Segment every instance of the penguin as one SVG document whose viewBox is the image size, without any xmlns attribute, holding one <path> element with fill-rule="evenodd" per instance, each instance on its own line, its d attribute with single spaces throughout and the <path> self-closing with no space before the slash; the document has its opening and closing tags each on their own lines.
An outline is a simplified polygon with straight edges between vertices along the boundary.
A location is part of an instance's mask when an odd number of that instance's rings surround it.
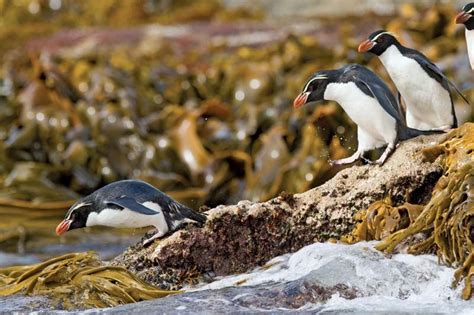
<svg viewBox="0 0 474 315">
<path fill-rule="evenodd" d="M 455 21 L 458 24 L 464 24 L 465 28 L 465 34 L 467 46 L 468 55 L 471 67 L 474 71 L 474 16 L 473 18 L 474 10 L 474 3 L 469 3 L 464 6 L 459 14 L 456 16 Z"/>
<path fill-rule="evenodd" d="M 340 160 L 330 161 L 332 165 L 350 164 L 361 158 L 365 160 L 364 153 L 370 150 L 386 146 L 385 150 L 375 164 L 383 164 L 395 148 L 399 140 L 405 140 L 423 134 L 432 134 L 432 131 L 421 131 L 406 127 L 399 111 L 396 99 L 387 86 L 377 75 L 368 69 L 358 64 L 352 64 L 333 70 L 321 70 L 312 75 L 306 83 L 301 93 L 295 99 L 293 105 L 295 109 L 311 102 L 320 102 L 326 100 L 336 101 L 357 125 L 357 131 L 358 147 L 356 152 L 351 156 Z"/>
<path fill-rule="evenodd" d="M 406 123 L 408 127 L 423 130 L 441 130 L 446 131 L 457 126 L 457 120 L 451 95 L 451 87 L 469 104 L 467 100 L 457 88 L 441 71 L 437 66 L 430 61 L 419 51 L 402 46 L 391 32 L 380 30 L 373 33 L 357 47 L 359 52 L 370 52 L 378 56 L 395 84 L 399 92 L 398 97 L 400 104 L 403 97 L 406 105 Z"/>
<path fill-rule="evenodd" d="M 157 233 L 143 242 L 144 247 L 154 240 L 178 229 L 185 223 L 197 223 L 202 226 L 206 221 L 206 216 L 191 209 L 179 203 L 146 182 L 135 180 L 122 180 L 107 185 L 79 200 L 69 209 L 64 220 L 55 228 L 58 236 L 70 230 L 74 229 L 99 225 L 120 228 L 138 228 L 152 226 L 156 227 Z"/>
</svg>

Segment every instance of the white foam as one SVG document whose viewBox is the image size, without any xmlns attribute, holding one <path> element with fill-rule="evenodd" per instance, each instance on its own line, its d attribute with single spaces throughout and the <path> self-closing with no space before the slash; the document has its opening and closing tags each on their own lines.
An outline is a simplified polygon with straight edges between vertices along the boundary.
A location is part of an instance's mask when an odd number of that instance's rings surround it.
<svg viewBox="0 0 474 315">
<path fill-rule="evenodd" d="M 258 268 L 248 273 L 224 277 L 192 290 L 216 290 L 228 287 L 243 286 L 257 286 L 276 282 L 281 283 L 303 279 L 308 282 L 315 282 L 330 287 L 341 283 L 356 289 L 360 297 L 350 300 L 341 297 L 337 294 L 333 295 L 324 305 L 324 310 L 341 310 L 376 311 L 430 312 L 449 313 L 454 311 L 460 314 L 474 314 L 474 302 L 461 300 L 461 286 L 454 290 L 450 288 L 453 279 L 454 269 L 438 264 L 436 256 L 424 255 L 416 256 L 405 254 L 394 255 L 390 258 L 373 248 L 374 243 L 365 242 L 353 245 L 322 243 L 309 245 L 292 254 L 288 254 L 274 258 L 267 263 L 268 268 Z M 303 309 L 313 309 L 316 305 L 306 304 Z M 321 304 L 316 307 L 321 308 Z"/>
</svg>

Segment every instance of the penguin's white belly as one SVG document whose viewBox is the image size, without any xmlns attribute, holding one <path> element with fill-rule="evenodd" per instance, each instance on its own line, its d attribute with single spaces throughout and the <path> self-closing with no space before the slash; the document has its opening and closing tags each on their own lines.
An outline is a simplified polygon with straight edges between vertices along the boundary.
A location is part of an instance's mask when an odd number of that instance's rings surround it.
<svg viewBox="0 0 474 315">
<path fill-rule="evenodd" d="M 324 97 L 325 99 L 337 101 L 353 121 L 370 136 L 384 144 L 393 142 L 396 138 L 397 134 L 396 120 L 386 112 L 376 99 L 366 94 L 361 90 L 357 86 L 354 82 L 348 82 L 346 83 L 331 83 L 327 86 Z"/>
<path fill-rule="evenodd" d="M 468 55 L 470 64 L 472 69 L 474 70 L 474 30 L 471 30 L 465 29 L 465 33 L 467 46 Z"/>
<path fill-rule="evenodd" d="M 381 60 L 402 96 L 407 108 L 407 125 L 410 127 L 425 130 L 450 127 L 453 123 L 452 108 L 450 94 L 442 85 L 428 75 L 422 67 L 413 59 L 403 56 L 395 46 L 390 46 L 380 57 Z"/>
<path fill-rule="evenodd" d="M 99 225 L 120 228 L 138 228 L 150 226 L 155 226 L 159 231 L 164 233 L 168 232 L 168 227 L 163 213 L 157 204 L 149 202 L 145 202 L 143 205 L 153 210 L 157 211 L 157 215 L 147 215 L 136 212 L 126 208 L 121 210 L 113 209 L 104 209 L 98 213 L 94 212 L 90 213 L 85 226 L 95 226 Z"/>
</svg>

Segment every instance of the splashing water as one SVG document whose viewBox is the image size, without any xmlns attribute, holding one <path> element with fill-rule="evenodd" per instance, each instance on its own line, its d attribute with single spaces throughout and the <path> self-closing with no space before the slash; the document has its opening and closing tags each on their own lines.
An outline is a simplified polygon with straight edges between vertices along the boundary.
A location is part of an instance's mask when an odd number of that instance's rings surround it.
<svg viewBox="0 0 474 315">
<path fill-rule="evenodd" d="M 439 265 L 435 256 L 427 255 L 414 256 L 405 254 L 399 254 L 388 257 L 373 248 L 374 242 L 363 242 L 353 245 L 318 243 L 307 246 L 294 253 L 277 257 L 269 261 L 265 266 L 257 268 L 248 273 L 219 278 L 214 282 L 188 289 L 188 293 L 106 309 L 89 310 L 95 313 L 153 312 L 158 309 L 164 313 L 185 313 L 262 312 L 278 313 L 291 311 L 324 314 L 365 314 L 369 313 L 386 314 L 474 314 L 474 302 L 460 299 L 461 289 L 451 290 L 454 269 Z M 18 310 L 18 303 L 9 302 L 10 309 Z"/>
<path fill-rule="evenodd" d="M 353 293 L 349 298 L 344 298 L 337 292 L 330 297 L 324 305 L 324 309 L 334 311 L 341 310 L 394 311 L 392 310 L 426 312 L 447 312 L 469 310 L 474 314 L 474 302 L 465 302 L 460 299 L 460 290 L 451 289 L 454 270 L 438 264 L 435 256 L 426 255 L 416 256 L 405 254 L 398 254 L 389 258 L 373 248 L 373 243 L 360 243 L 352 246 L 326 243 L 307 246 L 293 254 L 289 254 L 278 257 L 268 262 L 267 267 L 259 268 L 249 273 L 235 276 L 230 276 L 206 285 L 197 290 L 216 290 L 241 284 L 240 287 L 254 286 L 256 290 L 272 283 L 281 283 L 282 287 L 292 282 L 298 282 L 325 288 L 331 288 L 339 286 L 343 288 L 351 288 Z M 322 307 L 316 304 L 311 306 L 305 304 L 305 309 Z"/>
<path fill-rule="evenodd" d="M 399 254 L 388 257 L 373 248 L 375 242 L 363 242 L 353 245 L 318 243 L 307 246 L 295 253 L 276 257 L 263 266 L 248 273 L 224 277 L 196 288 L 189 289 L 188 293 L 116 308 L 104 311 L 108 313 L 128 311 L 148 312 L 158 309 L 162 312 L 191 313 L 200 312 L 212 313 L 233 312 L 269 312 L 276 313 L 292 311 L 325 314 L 365 314 L 369 313 L 386 314 L 474 314 L 474 302 L 460 299 L 461 289 L 451 290 L 454 269 L 439 265 L 435 256 L 427 255 L 414 256 L 405 254 Z"/>
</svg>

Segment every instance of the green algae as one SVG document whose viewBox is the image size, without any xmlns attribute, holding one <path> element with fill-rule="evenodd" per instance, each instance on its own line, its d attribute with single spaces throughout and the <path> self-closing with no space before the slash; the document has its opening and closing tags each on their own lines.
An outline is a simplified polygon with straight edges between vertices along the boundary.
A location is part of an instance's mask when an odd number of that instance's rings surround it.
<svg viewBox="0 0 474 315">
<path fill-rule="evenodd" d="M 76 308 L 97 308 L 110 307 L 118 305 L 163 297 L 172 294 L 180 293 L 183 291 L 172 291 L 162 290 L 150 285 L 139 279 L 124 268 L 115 266 L 109 266 L 100 261 L 92 252 L 87 253 L 74 253 L 56 257 L 41 263 L 29 266 L 17 266 L 0 269 L 0 296 L 6 296 L 19 293 L 31 295 L 47 295 L 57 301 L 58 305 L 67 309 Z"/>
</svg>

